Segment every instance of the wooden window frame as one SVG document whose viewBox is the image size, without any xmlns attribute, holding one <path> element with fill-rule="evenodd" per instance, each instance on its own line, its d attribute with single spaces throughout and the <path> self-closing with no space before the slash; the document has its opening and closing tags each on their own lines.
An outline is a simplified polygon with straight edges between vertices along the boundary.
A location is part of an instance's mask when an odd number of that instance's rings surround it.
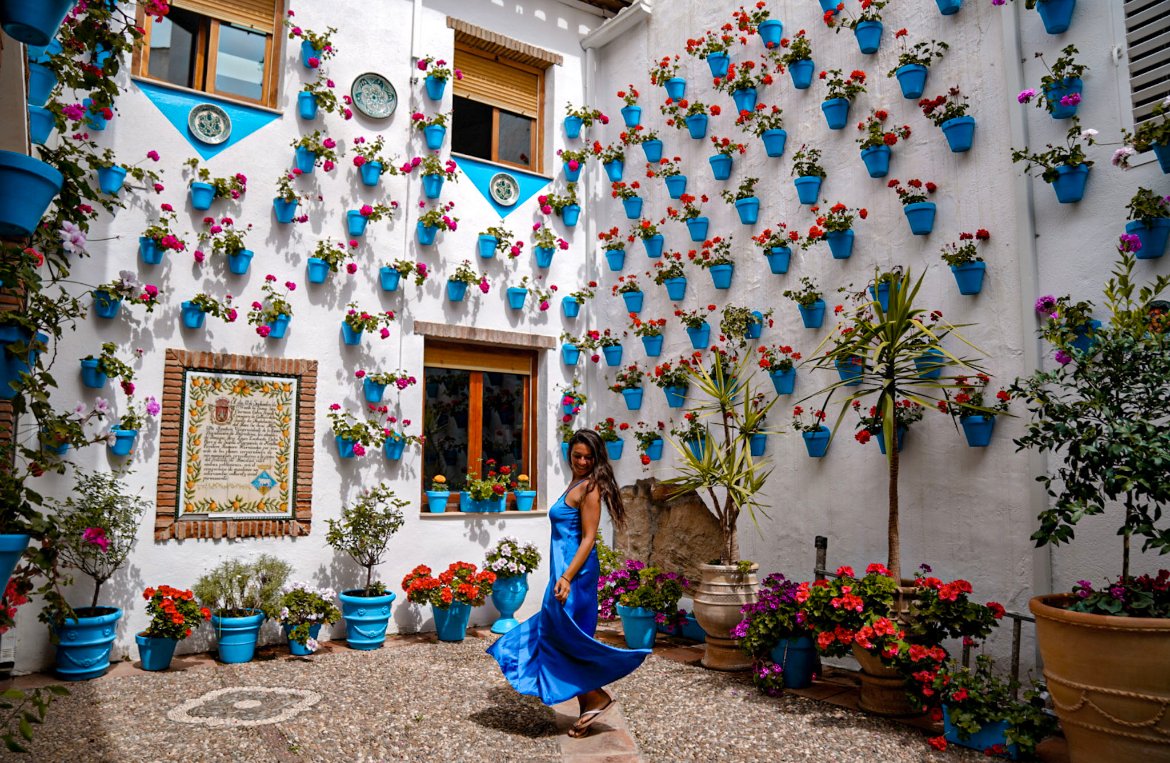
<svg viewBox="0 0 1170 763">
<path fill-rule="evenodd" d="M 282 54 L 283 34 L 280 33 L 283 21 L 283 2 L 277 2 L 274 6 L 272 29 L 266 33 L 265 58 L 263 81 L 263 98 L 255 99 L 238 94 L 216 91 L 215 85 L 220 23 L 227 23 L 215 18 L 199 14 L 202 20 L 195 43 L 196 62 L 194 80 L 191 87 L 186 89 L 214 96 L 221 99 L 271 108 L 275 108 L 278 91 L 279 69 L 278 62 Z M 135 15 L 139 26 L 145 30 L 143 44 L 135 47 L 132 59 L 132 72 L 136 77 L 174 87 L 182 87 L 168 81 L 154 78 L 149 73 L 150 47 L 149 43 L 154 21 L 152 17 L 146 15 L 144 6 L 140 4 Z"/>
<path fill-rule="evenodd" d="M 535 75 L 536 79 L 537 102 L 536 115 L 533 119 L 534 124 L 530 138 L 530 154 L 532 161 L 528 166 L 504 160 L 499 157 L 499 111 L 505 111 L 511 114 L 516 113 L 492 104 L 476 101 L 492 109 L 491 157 L 486 161 L 537 174 L 543 174 L 544 158 L 544 133 L 546 112 L 545 93 L 545 70 L 519 61 L 501 54 L 490 53 L 469 44 L 457 41 L 454 47 L 455 55 L 463 54 L 494 59 L 497 63 Z M 526 115 L 516 114 L 522 117 Z"/>
<path fill-rule="evenodd" d="M 468 469 L 482 458 L 483 422 L 483 372 L 521 373 L 514 368 L 505 367 L 501 360 L 523 361 L 527 371 L 523 394 L 525 410 L 521 449 L 523 456 L 520 473 L 526 473 L 532 477 L 530 489 L 537 489 L 537 458 L 535 433 L 537 424 L 538 356 L 535 350 L 484 346 L 436 340 L 426 342 L 424 349 L 423 376 L 422 382 L 425 390 L 427 368 L 433 366 L 469 371 L 468 438 Z M 459 491 L 451 491 L 447 504 L 447 511 L 457 512 L 459 508 Z M 425 479 L 420 487 L 421 506 L 425 509 L 427 485 Z M 515 510 L 515 496 L 509 492 L 505 509 Z M 423 421 L 426 419 L 426 394 L 423 398 Z M 468 363 L 468 356 L 474 359 L 482 359 L 483 363 Z"/>
</svg>

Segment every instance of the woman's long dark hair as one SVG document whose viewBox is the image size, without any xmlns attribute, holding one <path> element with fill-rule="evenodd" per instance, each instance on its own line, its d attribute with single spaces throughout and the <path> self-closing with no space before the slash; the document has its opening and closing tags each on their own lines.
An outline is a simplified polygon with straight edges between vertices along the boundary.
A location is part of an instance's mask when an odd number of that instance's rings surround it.
<svg viewBox="0 0 1170 763">
<path fill-rule="evenodd" d="M 620 491 L 609 463 L 604 443 L 596 432 L 590 429 L 582 429 L 575 432 L 568 442 L 570 453 L 575 444 L 583 444 L 591 450 L 595 458 L 594 467 L 587 479 L 586 493 L 596 488 L 607 507 L 612 520 L 617 528 L 622 529 L 625 523 L 625 510 Z"/>
</svg>

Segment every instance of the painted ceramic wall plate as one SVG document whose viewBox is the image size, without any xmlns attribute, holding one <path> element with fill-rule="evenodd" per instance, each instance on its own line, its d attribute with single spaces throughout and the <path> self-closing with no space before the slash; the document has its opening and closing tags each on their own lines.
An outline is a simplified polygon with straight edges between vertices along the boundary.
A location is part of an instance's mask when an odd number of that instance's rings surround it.
<svg viewBox="0 0 1170 763">
<path fill-rule="evenodd" d="M 232 127 L 230 117 L 222 108 L 213 104 L 205 103 L 195 106 L 190 112 L 188 118 L 188 127 L 193 136 L 204 143 L 212 145 L 224 143 L 229 139 Z"/>
<path fill-rule="evenodd" d="M 373 72 L 367 72 L 356 77 L 351 86 L 351 96 L 355 108 L 362 114 L 371 118 L 382 119 L 390 117 L 397 107 L 398 100 L 395 88 L 388 79 L 381 75 Z"/>
<path fill-rule="evenodd" d="M 502 206 L 514 206 L 520 198 L 520 189 L 519 184 L 515 177 L 505 172 L 499 172 L 493 176 L 489 182 L 489 188 L 492 199 Z"/>
</svg>

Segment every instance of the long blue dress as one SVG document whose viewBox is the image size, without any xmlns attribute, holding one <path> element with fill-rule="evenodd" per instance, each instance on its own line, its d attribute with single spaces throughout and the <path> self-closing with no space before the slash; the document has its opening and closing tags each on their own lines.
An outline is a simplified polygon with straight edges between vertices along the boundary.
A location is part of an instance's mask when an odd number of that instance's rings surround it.
<svg viewBox="0 0 1170 763">
<path fill-rule="evenodd" d="M 564 605 L 554 597 L 555 583 L 567 568 L 579 548 L 581 527 L 579 511 L 566 503 L 567 490 L 549 510 L 552 532 L 550 556 L 551 574 L 540 611 L 501 637 L 486 651 L 497 660 L 506 679 L 520 693 L 539 697 L 544 704 L 551 706 L 613 682 L 635 670 L 650 653 L 649 649 L 626 650 L 605 644 L 593 638 L 598 618 L 598 583 L 600 568 L 596 549 L 592 550 L 585 564 L 570 582 L 570 592 Z"/>
</svg>

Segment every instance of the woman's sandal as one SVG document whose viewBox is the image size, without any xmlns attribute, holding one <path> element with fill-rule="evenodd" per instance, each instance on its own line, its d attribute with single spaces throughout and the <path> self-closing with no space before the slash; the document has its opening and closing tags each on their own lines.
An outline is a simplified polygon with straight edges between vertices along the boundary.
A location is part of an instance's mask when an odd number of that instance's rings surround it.
<svg viewBox="0 0 1170 763">
<path fill-rule="evenodd" d="M 598 709 L 583 712 L 566 734 L 571 738 L 582 738 L 589 734 L 590 727 L 612 709 L 615 704 L 614 698 L 607 692 L 605 692 L 609 700 L 606 705 Z"/>
</svg>

